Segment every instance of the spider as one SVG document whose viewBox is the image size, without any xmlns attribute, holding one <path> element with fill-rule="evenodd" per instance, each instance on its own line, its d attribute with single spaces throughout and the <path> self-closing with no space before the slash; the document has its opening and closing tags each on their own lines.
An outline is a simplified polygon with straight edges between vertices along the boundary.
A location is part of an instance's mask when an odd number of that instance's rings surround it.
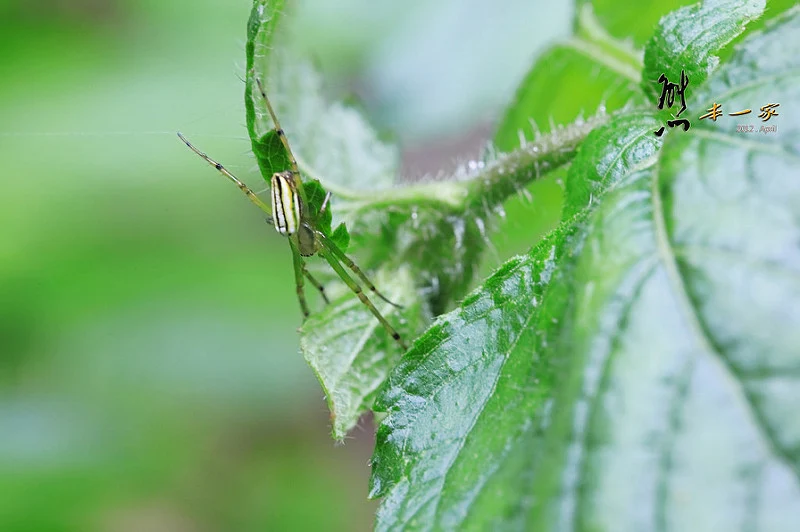
<svg viewBox="0 0 800 532">
<path fill-rule="evenodd" d="M 245 184 L 219 163 L 197 148 L 179 132 L 178 136 L 188 147 L 236 185 L 258 207 L 267 214 L 267 222 L 275 227 L 278 233 L 287 237 L 292 254 L 297 297 L 305 320 L 310 314 L 304 291 L 304 279 L 308 280 L 320 293 L 325 303 L 329 303 L 322 284 L 313 277 L 306 267 L 304 258 L 317 255 L 325 259 L 343 282 L 348 286 L 401 347 L 404 351 L 408 349 L 398 333 L 368 298 L 361 287 L 346 270 L 345 266 L 350 269 L 373 294 L 394 307 L 403 308 L 382 295 L 358 266 L 337 245 L 321 228 L 320 220 L 329 207 L 331 193 L 327 192 L 318 211 L 309 208 L 298 165 L 285 134 L 272 107 L 261 82 L 257 79 L 257 85 L 273 122 L 275 134 L 279 137 L 289 163 L 289 170 L 274 173 L 270 179 L 271 199 L 271 209 Z"/>
</svg>

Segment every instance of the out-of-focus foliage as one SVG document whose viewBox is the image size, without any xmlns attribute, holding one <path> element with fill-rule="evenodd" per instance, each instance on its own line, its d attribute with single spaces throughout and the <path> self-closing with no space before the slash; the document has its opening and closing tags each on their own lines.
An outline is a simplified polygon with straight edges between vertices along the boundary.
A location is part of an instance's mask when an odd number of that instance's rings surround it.
<svg viewBox="0 0 800 532">
<path fill-rule="evenodd" d="M 408 144 L 444 134 L 458 134 L 478 121 L 494 121 L 497 114 L 506 104 L 518 82 L 543 44 L 568 34 L 569 21 L 574 8 L 571 2 L 545 2 L 521 0 L 500 0 L 490 3 L 473 0 L 410 0 L 402 2 L 375 2 L 371 0 L 306 0 L 296 4 L 290 2 L 292 33 L 303 33 L 297 50 L 312 58 L 318 58 L 328 82 L 349 73 L 357 75 L 357 91 L 365 97 L 369 115 L 377 118 Z M 329 66 L 337 64 L 344 67 L 335 70 Z"/>
<path fill-rule="evenodd" d="M 4 161 L 0 187 L 0 512 L 0 530 L 88 530 L 229 528 L 237 522 L 349 527 L 348 508 L 368 520 L 370 511 L 356 494 L 366 472 L 358 453 L 331 455 L 317 404 L 316 385 L 298 356 L 294 331 L 299 321 L 288 269 L 273 259 L 283 251 L 256 214 L 242 207 L 235 195 L 177 141 L 173 133 L 179 127 L 241 174 L 253 176 L 243 137 L 242 85 L 236 77 L 236 60 L 244 60 L 240 40 L 249 6 L 190 2 L 148 5 L 138 2 L 72 3 L 40 2 L 2 8 L 0 110 L 0 156 Z M 298 508 L 294 501 L 301 495 L 319 500 L 319 509 Z M 344 482 L 354 489 L 322 498 L 319 491 L 336 492 Z"/>
<path fill-rule="evenodd" d="M 143 2 L 138 0 L 47 2 L 12 1 L 0 3 L 0 160 L 0 400 L 0 530 L 362 529 L 371 526 L 375 505 L 364 498 L 372 436 L 360 428 L 344 448 L 331 446 L 323 396 L 298 351 L 298 312 L 287 245 L 263 220 L 260 213 L 175 138 L 177 129 L 259 191 L 265 188 L 248 148 L 242 103 L 246 28 L 251 2 Z M 378 26 L 331 18 L 313 2 L 300 2 L 300 41 L 349 92 L 348 83 L 369 95 L 372 108 L 405 109 L 405 104 L 430 105 L 419 91 L 409 103 L 405 92 L 392 95 L 374 89 L 398 87 L 383 76 L 370 49 L 358 43 L 346 55 L 329 54 L 342 34 L 375 43 L 367 34 Z M 416 34 L 416 22 L 370 2 L 356 5 L 359 15 L 395 28 L 386 38 L 409 43 Z M 497 40 L 517 55 L 503 61 L 504 68 L 522 73 L 543 36 Z M 457 55 L 443 38 L 436 54 L 452 58 L 437 67 L 439 76 L 475 70 L 474 60 L 499 56 L 487 46 L 485 58 Z M 479 26 L 479 12 L 469 19 L 467 2 L 438 11 L 426 2 L 425 20 L 448 31 L 452 9 L 465 9 L 459 28 Z M 467 113 L 484 106 L 493 81 L 486 79 L 481 93 L 455 112 L 467 127 L 492 115 Z M 411 131 L 447 131 L 424 109 L 404 124 Z M 387 111 L 381 130 L 394 120 Z M 387 44 L 381 57 L 395 54 Z M 495 105 L 506 97 L 492 94 Z"/>
</svg>

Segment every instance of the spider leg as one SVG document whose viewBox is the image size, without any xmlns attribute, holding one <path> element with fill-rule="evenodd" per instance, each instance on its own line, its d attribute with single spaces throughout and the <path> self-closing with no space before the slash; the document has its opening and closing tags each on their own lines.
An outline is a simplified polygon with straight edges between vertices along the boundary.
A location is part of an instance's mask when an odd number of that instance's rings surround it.
<svg viewBox="0 0 800 532">
<path fill-rule="evenodd" d="M 310 314 L 304 292 L 304 273 L 305 267 L 303 259 L 296 245 L 293 240 L 289 238 L 290 247 L 292 252 L 293 263 L 297 297 L 303 314 L 304 320 L 308 318 Z"/>
<path fill-rule="evenodd" d="M 310 273 L 304 264 L 303 268 L 303 272 L 306 277 L 313 286 L 319 291 L 321 296 L 326 304 L 330 303 L 326 295 L 323 285 L 316 280 Z"/>
<path fill-rule="evenodd" d="M 322 216 L 325 212 L 329 204 L 329 203 L 331 196 L 331 192 L 327 192 L 319 211 L 319 216 Z"/>
<path fill-rule="evenodd" d="M 318 237 L 325 248 L 329 250 L 335 255 L 337 259 L 341 261 L 361 279 L 371 291 L 381 299 L 386 302 L 397 308 L 402 309 L 402 306 L 391 301 L 378 291 L 372 282 L 367 277 L 360 268 L 325 235 L 320 231 L 316 231 Z"/>
<path fill-rule="evenodd" d="M 268 223 L 272 224 L 272 217 L 270 216 L 270 209 L 250 188 L 237 178 L 221 164 L 211 158 L 192 144 L 178 131 L 177 135 L 190 149 L 216 169 L 240 188 L 254 204 L 268 214 Z"/>
<path fill-rule="evenodd" d="M 408 348 L 398 333 L 377 309 L 364 293 L 362 289 L 352 278 L 342 266 L 337 257 L 330 253 L 325 249 L 320 250 L 319 254 L 329 263 L 332 268 L 352 291 L 356 294 L 359 299 L 368 309 L 387 331 L 391 336 L 401 347 L 405 352 Z"/>
</svg>

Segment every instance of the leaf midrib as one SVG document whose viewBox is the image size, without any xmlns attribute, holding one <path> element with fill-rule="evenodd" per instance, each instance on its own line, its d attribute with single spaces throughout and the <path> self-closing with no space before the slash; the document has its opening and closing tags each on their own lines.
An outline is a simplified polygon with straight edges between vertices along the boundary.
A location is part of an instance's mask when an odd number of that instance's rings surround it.
<svg viewBox="0 0 800 532">
<path fill-rule="evenodd" d="M 791 471 L 796 481 L 800 484 L 800 473 L 786 452 L 782 450 L 771 431 L 743 388 L 742 382 L 737 378 L 729 363 L 710 339 L 697 311 L 690 298 L 676 261 L 674 251 L 670 242 L 659 184 L 660 169 L 657 165 L 653 171 L 651 186 L 651 195 L 653 207 L 653 216 L 657 250 L 660 261 L 664 267 L 668 282 L 672 286 L 678 308 L 681 309 L 691 334 L 695 339 L 702 352 L 711 355 L 711 359 L 719 365 L 720 373 L 733 382 L 731 387 L 736 393 L 736 397 L 746 413 L 751 417 L 751 423 L 758 428 L 757 432 L 765 450 Z"/>
<path fill-rule="evenodd" d="M 641 80 L 640 71 L 638 71 L 631 66 L 626 64 L 621 60 L 609 54 L 601 47 L 580 37 L 573 37 L 564 43 L 569 47 L 590 59 L 616 73 L 633 83 L 638 84 Z"/>
</svg>

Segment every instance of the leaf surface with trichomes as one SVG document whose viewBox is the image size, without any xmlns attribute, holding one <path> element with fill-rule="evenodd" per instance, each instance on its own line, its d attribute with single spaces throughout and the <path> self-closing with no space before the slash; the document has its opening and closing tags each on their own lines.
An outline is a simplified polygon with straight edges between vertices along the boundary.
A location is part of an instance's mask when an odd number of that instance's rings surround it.
<svg viewBox="0 0 800 532">
<path fill-rule="evenodd" d="M 510 260 L 452 312 L 438 318 L 393 371 L 374 408 L 387 414 L 380 426 L 373 462 L 372 495 L 384 497 L 378 516 L 377 529 L 636 530 L 792 530 L 800 528 L 800 420 L 796 410 L 800 357 L 800 183 L 796 178 L 800 155 L 800 114 L 788 105 L 777 133 L 743 138 L 733 122 L 698 122 L 689 132 L 670 131 L 663 142 L 651 135 L 656 119 L 651 112 L 622 114 L 589 135 L 569 171 L 563 224 L 524 256 Z M 751 34 L 690 98 L 688 114 L 699 114 L 711 99 L 739 105 L 768 100 L 792 102 L 800 98 L 800 10 L 794 9 L 759 33 Z M 692 58 L 706 66 L 708 49 Z M 740 16 L 734 9 L 713 16 Z"/>
</svg>

